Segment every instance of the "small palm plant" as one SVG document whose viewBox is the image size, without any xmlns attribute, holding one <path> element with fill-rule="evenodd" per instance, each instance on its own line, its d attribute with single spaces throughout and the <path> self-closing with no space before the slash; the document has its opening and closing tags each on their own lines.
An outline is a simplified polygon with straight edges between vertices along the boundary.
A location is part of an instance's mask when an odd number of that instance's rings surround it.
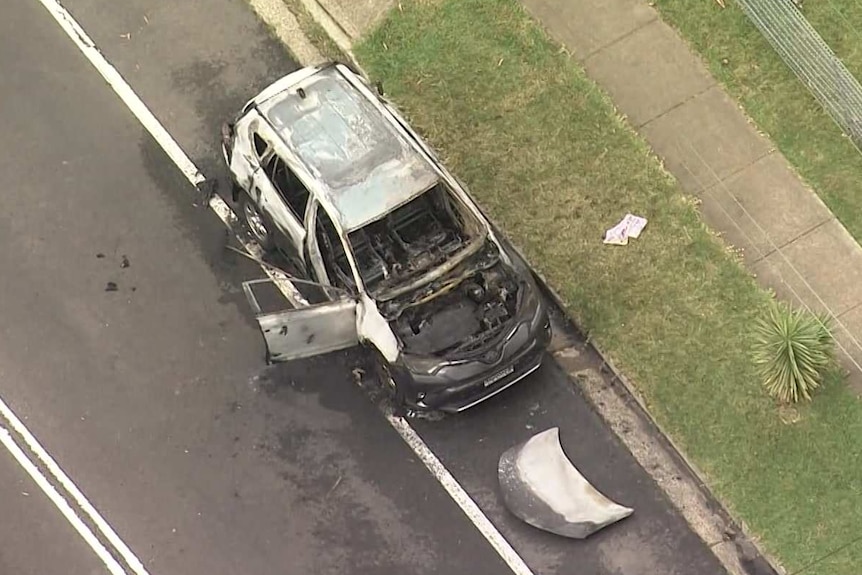
<svg viewBox="0 0 862 575">
<path fill-rule="evenodd" d="M 831 331 L 831 321 L 828 315 L 793 309 L 784 304 L 773 303 L 768 316 L 757 321 L 754 360 L 769 394 L 783 402 L 797 402 L 801 399 L 810 400 L 812 392 L 820 386 L 827 371 L 834 365 L 835 353 L 835 344 Z"/>
</svg>

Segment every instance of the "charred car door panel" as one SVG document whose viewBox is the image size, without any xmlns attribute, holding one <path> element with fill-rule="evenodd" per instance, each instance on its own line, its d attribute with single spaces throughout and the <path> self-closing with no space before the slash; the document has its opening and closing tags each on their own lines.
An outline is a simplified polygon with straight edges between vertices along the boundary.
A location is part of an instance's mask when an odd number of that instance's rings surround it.
<svg viewBox="0 0 862 575">
<path fill-rule="evenodd" d="M 352 347 L 358 344 L 357 321 L 357 302 L 345 294 L 336 294 L 322 286 L 325 291 L 329 291 L 335 299 L 307 306 L 269 311 L 274 305 L 290 306 L 289 302 L 272 295 L 277 288 L 271 279 L 244 281 L 243 289 L 255 314 L 267 347 L 267 363 L 282 362 L 319 355 Z"/>
<path fill-rule="evenodd" d="M 307 214 L 305 224 L 306 230 L 305 243 L 304 248 L 308 265 L 312 275 L 318 282 L 324 285 L 330 285 L 330 283 L 323 260 L 316 234 L 314 233 L 318 216 L 321 210 L 320 205 L 317 201 L 313 201 Z"/>
<path fill-rule="evenodd" d="M 344 248 L 343 238 L 335 229 L 332 221 L 318 202 L 311 202 L 306 219 L 307 233 L 306 250 L 310 266 L 321 284 L 330 285 L 356 293 L 357 289 L 356 275 L 348 253 Z M 374 301 L 365 292 L 360 292 L 357 313 L 357 331 L 360 340 L 375 347 L 387 361 L 393 362 L 398 358 L 400 351 L 398 343 L 387 322 L 380 314 Z"/>
</svg>

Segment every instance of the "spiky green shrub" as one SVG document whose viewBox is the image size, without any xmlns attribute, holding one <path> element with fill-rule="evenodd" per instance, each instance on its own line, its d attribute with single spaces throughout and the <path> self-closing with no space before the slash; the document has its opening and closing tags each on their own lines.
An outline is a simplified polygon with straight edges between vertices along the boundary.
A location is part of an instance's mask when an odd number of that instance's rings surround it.
<svg viewBox="0 0 862 575">
<path fill-rule="evenodd" d="M 812 392 L 821 385 L 824 377 L 834 364 L 835 356 L 835 344 L 831 330 L 831 318 L 825 314 L 816 314 L 803 310 L 794 310 L 785 304 L 774 303 L 771 307 L 768 317 L 760 319 L 756 327 L 756 340 L 753 348 L 754 358 L 765 386 L 770 395 L 784 402 L 797 402 L 801 399 L 810 400 Z"/>
</svg>

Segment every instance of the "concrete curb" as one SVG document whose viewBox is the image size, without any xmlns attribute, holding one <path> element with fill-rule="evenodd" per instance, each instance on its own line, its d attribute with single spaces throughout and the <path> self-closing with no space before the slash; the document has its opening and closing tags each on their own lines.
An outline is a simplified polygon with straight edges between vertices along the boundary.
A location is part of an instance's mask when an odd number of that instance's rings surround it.
<svg viewBox="0 0 862 575">
<path fill-rule="evenodd" d="M 572 384 L 581 389 L 595 410 L 614 431 L 616 435 L 668 497 L 690 526 L 704 541 L 731 575 L 777 575 L 786 573 L 773 558 L 766 554 L 709 489 L 703 475 L 687 457 L 650 413 L 643 398 L 632 383 L 618 370 L 609 356 L 591 337 L 580 329 L 560 297 L 543 276 L 531 266 L 531 270 L 539 286 L 564 320 L 568 329 L 582 336 L 586 345 L 600 360 L 605 372 L 606 389 L 593 388 L 580 382 L 580 374 L 570 373 L 555 352 L 554 359 L 569 376 Z M 606 396 L 598 397 L 609 388 L 621 401 L 623 409 L 645 424 L 645 432 L 659 441 L 651 447 L 661 449 L 666 457 L 659 458 L 666 467 L 665 475 L 686 479 L 687 488 L 697 493 L 701 501 L 692 501 L 670 491 L 654 470 L 644 465 L 633 442 L 638 440 L 627 433 L 622 433 L 605 405 Z M 331 14 L 316 0 L 301 0 L 302 5 L 350 60 L 349 65 L 368 80 L 368 75 L 354 55 L 350 36 Z M 309 42 L 300 31 L 301 38 L 292 30 L 290 35 L 277 34 L 301 63 L 319 63 L 322 59 L 319 53 L 314 57 L 300 57 L 300 52 L 308 53 L 306 46 Z M 249 0 L 253 4 L 280 4 L 283 11 L 290 12 L 283 0 Z M 259 16 L 270 24 L 278 32 L 277 25 L 270 22 L 271 10 L 261 11 L 255 8 Z M 721 532 L 719 540 L 710 537 L 705 529 Z M 509 242 L 512 248 L 527 262 L 522 250 Z M 700 507 L 692 513 L 692 505 Z"/>
<path fill-rule="evenodd" d="M 336 44 L 340 50 L 348 56 L 352 64 L 358 67 L 358 63 L 352 51 L 352 40 L 350 35 L 338 21 L 325 7 L 316 0 L 299 0 L 310 16 L 317 22 Z"/>
</svg>

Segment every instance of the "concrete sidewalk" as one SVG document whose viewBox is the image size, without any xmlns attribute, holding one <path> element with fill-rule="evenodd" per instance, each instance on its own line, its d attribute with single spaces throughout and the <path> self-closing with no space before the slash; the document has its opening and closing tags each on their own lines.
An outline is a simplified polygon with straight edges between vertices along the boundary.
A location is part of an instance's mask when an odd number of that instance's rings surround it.
<svg viewBox="0 0 862 575">
<path fill-rule="evenodd" d="M 815 193 L 805 186 L 782 155 L 761 135 L 676 31 L 661 21 L 657 12 L 641 0 L 521 0 L 529 12 L 579 61 L 590 77 L 606 91 L 636 130 L 646 139 L 686 192 L 699 196 L 705 222 L 743 253 L 745 264 L 764 286 L 774 289 L 779 298 L 833 315 L 844 366 L 850 371 L 849 383 L 862 392 L 862 249 Z"/>
</svg>

